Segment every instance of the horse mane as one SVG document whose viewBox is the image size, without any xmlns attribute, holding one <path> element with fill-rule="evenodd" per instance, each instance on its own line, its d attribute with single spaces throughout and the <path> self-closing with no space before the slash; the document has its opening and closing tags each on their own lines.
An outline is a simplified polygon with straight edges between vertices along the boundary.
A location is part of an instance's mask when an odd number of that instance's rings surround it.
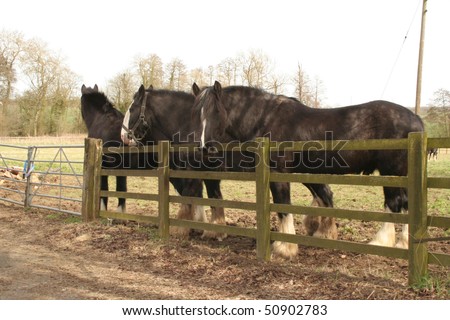
<svg viewBox="0 0 450 320">
<path fill-rule="evenodd" d="M 165 96 L 176 97 L 186 99 L 190 99 L 192 95 L 193 94 L 188 93 L 184 91 L 174 91 L 166 89 L 158 89 L 148 88 L 150 89 L 146 89 L 145 92 L 149 92 L 151 94 L 153 93 L 159 96 Z"/>
<path fill-rule="evenodd" d="M 108 116 L 114 119 L 123 119 L 124 115 L 118 110 L 114 106 L 103 92 L 93 90 L 89 90 L 90 88 L 81 96 L 81 109 L 82 117 L 88 129 L 91 127 L 95 117 L 95 115 Z"/>
<path fill-rule="evenodd" d="M 219 84 L 217 88 L 216 83 L 214 86 L 208 87 L 203 88 L 200 92 L 196 98 L 195 107 L 192 114 L 194 118 L 199 118 L 203 121 L 209 114 L 215 110 L 219 113 L 219 120 L 223 123 L 227 122 L 228 117 L 228 113 L 224 105 L 221 97 L 222 93 L 222 89 Z M 226 88 L 228 89 L 239 88 L 239 86 L 230 86 Z"/>
<path fill-rule="evenodd" d="M 111 112 L 113 109 L 116 110 L 113 105 L 109 100 L 106 95 L 102 92 L 89 92 L 91 93 L 84 94 L 82 97 L 83 102 L 85 102 L 87 106 L 93 107 L 99 112 L 104 113 Z"/>
</svg>

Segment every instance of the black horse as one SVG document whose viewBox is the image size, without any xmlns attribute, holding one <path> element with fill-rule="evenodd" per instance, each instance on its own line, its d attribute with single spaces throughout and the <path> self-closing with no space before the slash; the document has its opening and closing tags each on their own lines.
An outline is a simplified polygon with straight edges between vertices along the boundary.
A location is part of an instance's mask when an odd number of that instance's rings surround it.
<svg viewBox="0 0 450 320">
<path fill-rule="evenodd" d="M 438 152 L 438 148 L 432 148 L 427 151 L 428 155 L 428 160 L 434 159 L 432 160 L 437 160 Z"/>
<path fill-rule="evenodd" d="M 81 89 L 82 94 L 81 101 L 81 109 L 82 117 L 88 129 L 88 137 L 93 138 L 102 139 L 104 147 L 118 147 L 123 145 L 121 134 L 124 119 L 124 115 L 119 111 L 115 109 L 104 93 L 99 92 L 97 85 L 92 88 L 83 85 Z M 125 155 L 120 153 L 110 153 L 102 156 L 102 167 L 112 169 L 156 169 L 158 165 L 157 160 L 152 154 L 134 153 Z M 127 190 L 127 180 L 126 176 L 116 176 L 116 190 L 126 192 Z M 182 179 L 170 179 L 171 183 L 180 194 L 184 188 Z M 126 208 L 126 202 L 124 198 L 119 198 L 119 202 L 117 211 L 125 212 Z M 108 176 L 101 176 L 101 189 L 108 191 Z M 106 210 L 108 201 L 107 197 L 101 197 L 101 210 Z M 198 208 L 196 214 L 203 215 L 202 208 Z"/>
<path fill-rule="evenodd" d="M 128 145 L 140 144 L 145 145 L 152 145 L 164 140 L 170 141 L 174 144 L 199 143 L 193 133 L 191 119 L 191 113 L 194 100 L 194 96 L 185 92 L 165 90 L 155 90 L 152 86 L 146 90 L 144 86 L 140 86 L 129 109 L 125 115 L 121 134 L 123 142 Z M 202 181 L 198 179 L 170 179 L 176 181 L 183 186 L 177 189 L 178 194 L 202 197 Z M 182 205 L 178 213 L 179 219 L 199 220 L 206 221 L 202 206 Z M 222 199 L 219 180 L 204 180 L 208 197 Z M 177 169 L 184 168 L 191 168 L 181 154 L 171 154 L 170 163 L 171 168 Z M 211 207 L 211 222 L 219 224 L 225 224 L 223 207 Z M 183 236 L 188 236 L 189 229 L 183 228 L 172 228 L 171 232 Z M 212 237 L 223 239 L 227 235 L 204 232 L 203 236 Z"/>
<path fill-rule="evenodd" d="M 270 136 L 271 141 L 350 140 L 406 138 L 409 132 L 422 132 L 424 127 L 420 118 L 404 107 L 385 101 L 374 101 L 359 105 L 330 109 L 321 109 L 309 108 L 295 99 L 271 94 L 259 89 L 249 87 L 235 86 L 224 88 L 216 81 L 214 85 L 201 90 L 194 84 L 193 88 L 196 98 L 193 110 L 197 125 L 197 131 L 201 136 L 206 151 L 213 141 L 223 143 L 234 141 L 246 142 L 264 136 Z M 377 170 L 383 175 L 396 175 L 403 176 L 407 174 L 407 150 L 347 151 L 320 152 L 315 149 L 308 152 L 285 152 L 271 157 L 271 170 L 281 172 L 342 174 L 357 173 L 369 174 Z M 304 218 L 308 235 L 331 238 L 337 238 L 337 230 L 334 218 L 308 217 Z M 398 212 L 407 211 L 407 194 L 404 188 L 384 187 L 385 203 L 385 211 Z M 307 185 L 318 205 L 328 207 L 333 207 L 332 194 L 327 185 Z M 371 244 L 390 246 L 395 245 L 395 229 L 393 223 L 384 223 Z M 271 182 L 270 187 L 275 203 L 290 203 L 289 186 Z M 274 252 L 287 257 L 293 257 L 299 248 L 282 243 L 274 243 Z M 294 233 L 293 220 L 290 214 L 279 213 L 280 231 Z M 407 247 L 408 226 L 404 226 L 397 247 Z"/>
<path fill-rule="evenodd" d="M 81 114 L 88 131 L 88 138 L 102 139 L 104 147 L 117 147 L 122 145 L 120 134 L 122 124 L 124 116 L 121 112 L 115 109 L 104 93 L 99 92 L 97 84 L 93 88 L 82 85 L 81 90 Z M 123 159 L 120 155 L 114 155 L 102 156 L 102 168 L 118 168 L 123 166 Z M 116 190 L 126 192 L 127 190 L 127 182 L 125 176 L 116 176 Z M 126 202 L 124 198 L 119 198 L 117 211 L 124 212 L 126 209 Z M 101 190 L 108 190 L 108 176 L 101 176 Z M 108 197 L 101 197 L 101 210 L 107 210 L 108 201 Z"/>
</svg>

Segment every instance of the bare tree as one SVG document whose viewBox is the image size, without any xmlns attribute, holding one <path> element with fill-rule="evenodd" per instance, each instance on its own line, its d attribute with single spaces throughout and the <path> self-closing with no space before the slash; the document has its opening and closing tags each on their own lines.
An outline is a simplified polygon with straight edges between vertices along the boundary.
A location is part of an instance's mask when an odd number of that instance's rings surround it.
<svg viewBox="0 0 450 320">
<path fill-rule="evenodd" d="M 442 88 L 441 88 L 434 92 L 432 101 L 432 105 L 436 107 L 450 107 L 450 91 Z"/>
<path fill-rule="evenodd" d="M 191 77 L 190 83 L 191 83 L 195 82 L 197 85 L 202 86 L 207 86 L 209 82 L 208 81 L 208 75 L 204 72 L 202 68 L 196 68 L 190 71 L 190 79 Z"/>
<path fill-rule="evenodd" d="M 239 63 L 239 59 L 237 58 L 226 58 L 219 63 L 216 68 L 217 70 L 217 77 L 220 82 L 225 86 L 233 85 L 237 85 L 238 71 L 240 68 Z"/>
<path fill-rule="evenodd" d="M 430 102 L 428 106 L 429 107 L 427 112 L 424 116 L 424 120 L 428 134 L 432 137 L 446 137 L 450 136 L 450 91 L 442 88 L 434 92 L 433 97 Z"/>
<path fill-rule="evenodd" d="M 55 84 L 52 86 L 48 101 L 49 106 L 46 126 L 46 133 L 51 134 L 60 134 L 68 131 L 67 124 L 68 121 L 67 116 L 67 112 L 70 107 L 76 105 L 78 108 L 78 103 L 74 104 L 73 102 L 73 98 L 78 90 L 78 76 L 67 67 L 61 64 Z"/>
<path fill-rule="evenodd" d="M 246 85 L 255 87 L 264 88 L 267 82 L 268 77 L 270 73 L 271 65 L 268 56 L 259 50 L 251 50 L 247 55 L 241 54 L 239 58 L 242 69 L 242 82 Z"/>
<path fill-rule="evenodd" d="M 310 84 L 310 80 L 308 75 L 306 73 L 303 68 L 300 64 L 299 65 L 298 63 L 296 72 L 292 82 L 294 82 L 296 98 L 301 102 L 306 105 L 310 105 L 312 101 L 312 96 L 309 84 Z"/>
<path fill-rule="evenodd" d="M 158 55 L 154 54 L 151 54 L 145 57 L 137 57 L 135 60 L 134 65 L 140 78 L 141 82 L 146 88 L 152 85 L 158 88 L 162 88 L 163 86 L 164 73 L 163 70 L 163 65 L 162 61 Z"/>
<path fill-rule="evenodd" d="M 191 87 L 188 83 L 187 76 L 187 70 L 185 65 L 180 58 L 174 58 L 170 63 L 166 65 L 166 78 L 167 76 L 166 83 L 167 83 L 166 87 L 170 90 L 184 90 Z"/>
<path fill-rule="evenodd" d="M 66 109 L 74 97 L 75 87 L 79 77 L 67 67 L 61 57 L 48 49 L 46 43 L 38 39 L 34 39 L 26 42 L 22 53 L 19 57 L 21 71 L 28 85 L 26 90 L 19 96 L 18 100 L 21 122 L 21 133 L 35 136 L 40 134 L 57 133 L 66 128 L 61 125 Z"/>
<path fill-rule="evenodd" d="M 22 34 L 15 31 L 0 31 L 0 105 L 3 109 L 4 116 L 10 101 L 13 90 L 13 85 L 17 78 L 16 75 L 16 64 L 18 63 L 18 59 L 20 55 L 24 50 L 26 43 Z"/>
<path fill-rule="evenodd" d="M 314 79 L 313 92 L 313 105 L 311 105 L 315 108 L 319 108 L 322 107 L 322 103 L 324 91 L 323 83 L 319 78 L 317 75 Z"/>
<path fill-rule="evenodd" d="M 131 71 L 127 70 L 117 74 L 114 78 L 109 81 L 107 91 L 108 95 L 112 101 L 116 108 L 125 113 L 132 102 L 134 94 L 138 85 L 135 80 Z"/>
<path fill-rule="evenodd" d="M 35 136 L 38 135 L 38 129 L 41 124 L 41 117 L 45 108 L 47 107 L 48 100 L 48 96 L 51 91 L 51 87 L 55 84 L 59 74 L 61 61 L 60 58 L 51 53 L 47 48 L 46 44 L 40 40 L 36 39 L 29 42 L 26 48 L 23 56 L 21 56 L 22 70 L 28 80 L 29 84 L 28 96 L 32 96 L 34 99 L 33 104 L 28 106 L 32 110 L 31 117 L 32 130 L 31 134 Z"/>
<path fill-rule="evenodd" d="M 274 93 L 275 94 L 282 94 L 285 86 L 287 82 L 286 77 L 282 75 L 271 74 L 269 77 L 266 87 L 266 89 Z"/>
</svg>

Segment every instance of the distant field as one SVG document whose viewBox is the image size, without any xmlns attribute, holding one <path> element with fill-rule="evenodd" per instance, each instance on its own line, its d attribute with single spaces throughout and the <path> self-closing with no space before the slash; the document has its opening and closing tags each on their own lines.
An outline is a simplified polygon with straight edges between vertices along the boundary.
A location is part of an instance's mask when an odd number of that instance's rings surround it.
<svg viewBox="0 0 450 320">
<path fill-rule="evenodd" d="M 83 144 L 84 140 L 87 135 L 85 134 L 75 134 L 73 135 L 66 135 L 57 137 L 55 136 L 50 136 L 28 137 L 0 137 L 0 144 L 6 144 L 22 146 L 41 145 L 64 145 L 79 144 Z"/>
</svg>

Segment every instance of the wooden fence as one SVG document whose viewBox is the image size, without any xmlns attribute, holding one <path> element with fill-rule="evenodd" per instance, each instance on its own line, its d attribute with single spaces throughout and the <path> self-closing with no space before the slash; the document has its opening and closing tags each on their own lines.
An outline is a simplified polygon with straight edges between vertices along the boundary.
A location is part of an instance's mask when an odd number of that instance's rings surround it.
<svg viewBox="0 0 450 320">
<path fill-rule="evenodd" d="M 431 226 L 446 229 L 450 228 L 450 217 L 427 216 L 427 188 L 441 188 L 450 189 L 450 177 L 427 177 L 427 148 L 450 148 L 450 138 L 427 138 L 425 133 L 411 133 L 407 139 L 346 141 L 339 150 L 408 150 L 408 176 L 399 177 L 387 176 L 340 175 L 318 174 L 292 174 L 271 172 L 268 165 L 271 152 L 285 149 L 286 144 L 271 142 L 266 138 L 260 138 L 254 142 L 238 145 L 227 146 L 227 150 L 250 150 L 257 153 L 259 160 L 254 172 L 224 172 L 173 170 L 169 168 L 170 153 L 179 151 L 182 146 L 170 146 L 169 141 L 163 141 L 154 147 L 145 147 L 139 152 L 158 152 L 159 166 L 157 170 L 109 170 L 101 169 L 102 152 L 108 153 L 127 152 L 130 148 L 110 148 L 102 150 L 101 140 L 86 139 L 82 214 L 86 222 L 100 217 L 158 224 L 160 237 L 169 238 L 169 226 L 179 226 L 255 238 L 257 245 L 257 258 L 270 260 L 270 241 L 282 241 L 304 245 L 405 259 L 409 261 L 409 284 L 418 283 L 427 273 L 429 264 L 450 266 L 450 254 L 428 252 L 427 242 L 446 239 L 428 239 L 427 228 Z M 408 188 L 409 202 L 409 214 L 400 214 L 318 207 L 313 207 L 270 203 L 269 182 L 289 182 L 398 187 Z M 300 235 L 287 234 L 270 231 L 270 211 L 372 221 L 400 223 L 409 225 L 409 249 L 404 249 L 372 245 L 348 241 L 324 239 Z M 245 202 L 191 197 L 173 196 L 169 194 L 169 178 L 188 178 L 256 181 L 256 202 Z M 169 203 L 191 204 L 250 210 L 256 210 L 256 228 L 246 228 L 175 219 L 169 217 Z M 100 175 L 158 177 L 158 194 L 127 193 L 100 191 Z M 120 197 L 158 201 L 159 213 L 157 217 L 105 211 L 99 211 L 99 196 Z M 340 141 L 309 141 L 289 143 L 289 151 L 300 151 L 316 146 L 318 150 L 332 150 Z"/>
</svg>

